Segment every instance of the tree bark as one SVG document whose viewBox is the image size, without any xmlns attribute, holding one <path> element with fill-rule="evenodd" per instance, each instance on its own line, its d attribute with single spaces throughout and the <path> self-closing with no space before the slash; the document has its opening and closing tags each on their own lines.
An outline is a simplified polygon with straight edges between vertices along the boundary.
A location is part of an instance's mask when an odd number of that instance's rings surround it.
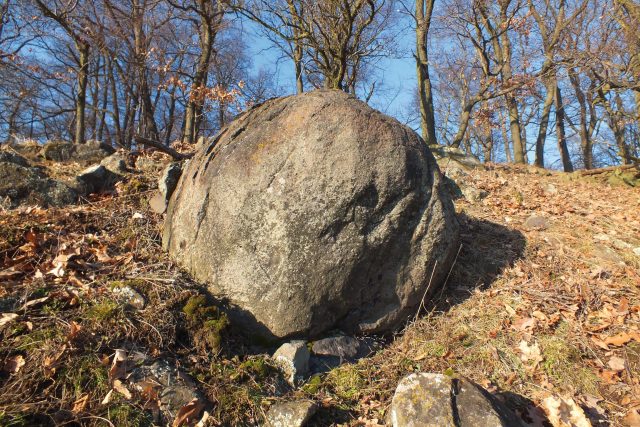
<svg viewBox="0 0 640 427">
<path fill-rule="evenodd" d="M 583 158 L 584 168 L 588 170 L 593 168 L 593 153 L 591 137 L 588 127 L 588 120 L 587 103 L 586 98 L 581 86 L 579 78 L 575 70 L 570 69 L 568 75 L 569 75 L 569 79 L 574 89 L 579 106 L 580 116 L 580 128 L 579 132 L 581 141 L 581 149 Z"/>
<path fill-rule="evenodd" d="M 514 157 L 515 163 L 526 164 L 525 153 L 525 148 L 523 140 L 517 101 L 513 92 L 509 92 L 505 96 L 508 111 L 510 126 L 511 137 L 513 145 Z M 512 47 L 507 30 L 501 33 L 502 57 L 502 75 L 503 81 L 507 84 L 512 84 L 513 74 L 511 62 L 512 58 Z M 503 2 L 504 6 L 501 7 L 501 23 L 508 23 L 507 12 L 506 8 L 509 2 Z"/>
<path fill-rule="evenodd" d="M 418 84 L 420 117 L 421 121 L 422 136 L 425 142 L 429 145 L 437 143 L 433 102 L 432 89 L 429 72 L 428 45 L 428 37 L 435 0 L 416 0 L 416 64 Z"/>
<path fill-rule="evenodd" d="M 197 121 L 198 115 L 204 105 L 205 95 L 203 91 L 206 87 L 213 46 L 215 35 L 216 15 L 218 12 L 214 10 L 211 1 L 207 0 L 199 0 L 200 28 L 200 53 L 196 70 L 192 83 L 190 98 L 186 109 L 185 118 L 184 137 L 185 141 L 191 144 L 195 143 L 197 135 Z"/>
<path fill-rule="evenodd" d="M 551 109 L 554 103 L 555 93 L 554 95 L 555 88 L 557 84 L 554 78 L 550 78 L 547 83 L 546 88 L 546 95 L 542 110 L 536 143 L 536 150 L 534 164 L 537 167 L 544 168 L 544 151 L 550 116 Z"/>
<path fill-rule="evenodd" d="M 570 157 L 566 141 L 566 135 L 564 121 L 564 108 L 561 91 L 561 90 L 556 83 L 555 90 L 556 129 L 556 134 L 559 152 L 562 160 L 563 168 L 564 172 L 573 172 L 574 170 Z"/>
<path fill-rule="evenodd" d="M 74 143 L 79 144 L 83 144 L 85 141 L 85 121 L 86 97 L 88 78 L 89 55 L 90 47 L 88 43 L 79 40 L 76 44 L 78 52 L 79 65 L 77 81 L 76 115 L 75 120 L 76 125 L 75 128 Z"/>
</svg>

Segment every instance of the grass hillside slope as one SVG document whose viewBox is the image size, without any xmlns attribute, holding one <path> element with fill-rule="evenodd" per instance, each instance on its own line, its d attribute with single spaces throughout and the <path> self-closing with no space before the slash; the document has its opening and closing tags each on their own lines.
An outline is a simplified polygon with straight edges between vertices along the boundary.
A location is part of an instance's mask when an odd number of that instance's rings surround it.
<svg viewBox="0 0 640 427">
<path fill-rule="evenodd" d="M 640 411 L 640 189 L 627 184 L 623 175 L 612 173 L 590 176 L 571 175 L 522 167 L 491 165 L 468 172 L 465 183 L 487 195 L 474 202 L 462 198 L 455 201 L 463 235 L 456 262 L 437 301 L 428 305 L 394 337 L 377 337 L 381 347 L 371 356 L 312 378 L 297 390 L 289 387 L 267 356 L 274 350 L 250 342 L 232 326 L 204 289 L 178 270 L 160 249 L 161 217 L 150 212 L 147 202 L 156 178 L 135 173 L 117 187 L 117 194 L 99 196 L 83 204 L 62 209 L 21 208 L 0 214 L 0 425 L 151 425 L 157 421 L 181 426 L 200 421 L 204 425 L 259 425 L 271 404 L 305 396 L 321 405 L 312 425 L 383 426 L 396 383 L 407 373 L 423 371 L 467 376 L 500 397 L 531 425 L 545 425 L 550 400 L 580 405 L 593 425 L 639 425 Z M 192 376 L 203 398 L 170 414 L 161 414 L 162 384 L 137 384 L 122 371 L 152 360 L 163 360 Z"/>
</svg>

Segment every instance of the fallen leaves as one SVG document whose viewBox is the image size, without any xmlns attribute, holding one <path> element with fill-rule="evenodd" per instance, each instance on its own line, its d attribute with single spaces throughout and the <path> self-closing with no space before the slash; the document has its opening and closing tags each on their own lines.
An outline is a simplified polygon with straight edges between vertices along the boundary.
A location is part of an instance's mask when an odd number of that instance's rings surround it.
<svg viewBox="0 0 640 427">
<path fill-rule="evenodd" d="M 131 393 L 127 388 L 120 380 L 117 379 L 113 381 L 113 389 L 125 397 L 126 399 L 131 400 L 133 396 L 132 395 Z"/>
<path fill-rule="evenodd" d="M 23 356 L 19 354 L 8 358 L 5 362 L 3 367 L 3 371 L 11 374 L 15 374 L 19 372 L 22 367 L 26 364 L 26 362 Z"/>
<path fill-rule="evenodd" d="M 43 369 L 45 377 L 50 378 L 55 374 L 58 366 L 59 366 L 61 359 L 65 352 L 67 347 L 66 344 L 61 347 L 59 351 L 53 355 L 49 355 L 45 357 L 43 365 Z"/>
<path fill-rule="evenodd" d="M 0 327 L 1 327 L 11 322 L 17 318 L 19 317 L 19 315 L 14 313 L 1 313 L 0 316 Z"/>
<path fill-rule="evenodd" d="M 186 425 L 195 421 L 206 405 L 199 399 L 196 398 L 181 408 L 178 412 L 172 424 L 172 427 L 180 427 Z"/>
<path fill-rule="evenodd" d="M 550 396 L 543 400 L 543 407 L 547 414 L 549 421 L 553 427 L 592 427 L 591 423 L 587 418 L 581 407 L 577 405 L 575 401 L 571 398 L 564 398 L 557 396 Z"/>
<path fill-rule="evenodd" d="M 523 362 L 527 362 L 529 365 L 529 369 L 535 369 L 539 363 L 543 361 L 542 353 L 538 344 L 536 343 L 529 345 L 526 341 L 522 340 L 519 344 L 518 348 L 521 353 L 520 357 Z"/>
<path fill-rule="evenodd" d="M 616 356 L 612 356 L 608 362 L 608 366 L 614 371 L 623 371 L 625 368 L 626 364 L 625 359 Z"/>
<path fill-rule="evenodd" d="M 121 379 L 125 376 L 127 367 L 127 352 L 121 349 L 115 350 L 115 352 L 111 367 L 109 371 L 109 378 L 112 383 L 117 379 Z"/>
<path fill-rule="evenodd" d="M 606 337 L 603 342 L 608 345 L 619 347 L 624 345 L 628 343 L 633 340 L 640 343 L 640 332 L 634 332 L 628 333 L 624 332 L 618 334 L 614 336 Z"/>
<path fill-rule="evenodd" d="M 634 408 L 629 411 L 622 421 L 626 426 L 631 427 L 635 427 L 640 426 L 640 408 Z"/>
<path fill-rule="evenodd" d="M 73 403 L 72 410 L 73 413 L 77 414 L 83 412 L 87 406 L 87 405 L 89 401 L 89 395 L 85 393 Z"/>
</svg>

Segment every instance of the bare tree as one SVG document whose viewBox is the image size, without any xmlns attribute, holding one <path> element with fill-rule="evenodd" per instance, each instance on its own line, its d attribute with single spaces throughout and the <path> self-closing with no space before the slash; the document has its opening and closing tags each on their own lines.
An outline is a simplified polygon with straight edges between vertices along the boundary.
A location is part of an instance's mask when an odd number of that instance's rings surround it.
<svg viewBox="0 0 640 427">
<path fill-rule="evenodd" d="M 90 35 L 87 30 L 88 26 L 88 22 L 84 9 L 83 11 L 79 2 L 65 2 L 61 0 L 35 0 L 36 5 L 40 9 L 44 16 L 56 22 L 66 33 L 72 41 L 75 48 L 73 56 L 76 63 L 77 85 L 75 120 L 75 127 L 74 142 L 82 145 L 85 141 L 85 117 L 89 64 L 91 48 Z"/>
</svg>

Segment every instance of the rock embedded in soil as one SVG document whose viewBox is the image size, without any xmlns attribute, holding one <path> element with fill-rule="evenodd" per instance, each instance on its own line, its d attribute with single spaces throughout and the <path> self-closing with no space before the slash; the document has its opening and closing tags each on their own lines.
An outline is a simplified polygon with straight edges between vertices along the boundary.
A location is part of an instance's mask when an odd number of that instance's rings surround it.
<svg viewBox="0 0 640 427">
<path fill-rule="evenodd" d="M 523 225 L 525 229 L 530 230 L 542 231 L 548 229 L 550 225 L 550 223 L 548 219 L 539 215 L 532 215 L 525 221 Z"/>
<path fill-rule="evenodd" d="M 266 415 L 265 426 L 268 427 L 304 427 L 317 410 L 317 406 L 314 402 L 307 400 L 302 400 L 300 401 L 296 401 L 280 403 L 277 403 L 269 409 Z"/>
<path fill-rule="evenodd" d="M 183 170 L 183 166 L 182 162 L 172 162 L 165 167 L 158 180 L 158 191 L 149 201 L 150 206 L 154 212 L 161 214 L 165 212 L 171 197 L 176 187 Z"/>
<path fill-rule="evenodd" d="M 73 203 L 79 198 L 77 192 L 67 184 L 50 178 L 39 168 L 31 167 L 25 159 L 18 155 L 3 153 L 0 157 L 0 202 L 8 208 L 14 208 L 20 205 L 40 205 L 44 207 L 58 207 Z"/>
<path fill-rule="evenodd" d="M 48 160 L 60 162 L 65 162 L 69 161 L 87 165 L 94 163 L 98 163 L 106 157 L 114 153 L 115 149 L 109 145 L 93 140 L 89 140 L 83 144 L 76 144 L 69 142 L 53 141 L 49 142 L 42 147 L 41 156 Z"/>
<path fill-rule="evenodd" d="M 357 339 L 347 336 L 337 336 L 322 339 L 314 342 L 312 346 L 312 352 L 317 355 L 338 357 L 342 360 L 353 360 L 358 356 L 360 348 L 360 344 Z"/>
<path fill-rule="evenodd" d="M 310 354 L 305 341 L 294 341 L 284 344 L 279 347 L 272 357 L 275 362 L 285 375 L 288 382 L 295 386 L 308 375 Z"/>
<path fill-rule="evenodd" d="M 158 360 L 150 364 L 143 364 L 133 369 L 127 380 L 131 384 L 140 392 L 148 393 L 150 391 L 157 394 L 163 418 L 165 419 L 165 425 L 172 420 L 180 409 L 194 400 L 202 402 L 208 402 L 203 395 L 198 389 L 195 381 L 188 375 L 165 360 Z"/>
<path fill-rule="evenodd" d="M 104 166 L 108 170 L 116 174 L 124 174 L 129 172 L 128 161 L 128 155 L 122 152 L 117 152 L 107 157 L 106 157 L 100 161 L 100 165 Z"/>
<path fill-rule="evenodd" d="M 416 373 L 403 378 L 398 385 L 392 400 L 390 411 L 390 422 L 393 427 L 516 427 L 525 426 L 515 414 L 486 391 L 476 384 L 464 378 L 453 378 L 442 374 L 424 373 Z"/>
<path fill-rule="evenodd" d="M 119 181 L 122 177 L 108 169 L 104 165 L 96 164 L 85 169 L 76 177 L 75 188 L 80 194 L 86 195 L 94 193 L 98 193 L 108 191 L 113 189 L 115 183 Z"/>
<path fill-rule="evenodd" d="M 168 207 L 162 244 L 174 259 L 200 281 L 208 284 L 210 291 L 238 308 L 229 314 L 232 322 L 266 338 L 317 337 L 334 328 L 348 333 L 389 331 L 398 327 L 415 312 L 426 291 L 435 292 L 443 282 L 457 249 L 458 225 L 452 203 L 442 183 L 440 172 L 433 156 L 416 132 L 341 91 L 325 90 L 271 100 L 247 112 L 221 131 L 217 138 L 204 140 L 184 171 Z"/>
</svg>

